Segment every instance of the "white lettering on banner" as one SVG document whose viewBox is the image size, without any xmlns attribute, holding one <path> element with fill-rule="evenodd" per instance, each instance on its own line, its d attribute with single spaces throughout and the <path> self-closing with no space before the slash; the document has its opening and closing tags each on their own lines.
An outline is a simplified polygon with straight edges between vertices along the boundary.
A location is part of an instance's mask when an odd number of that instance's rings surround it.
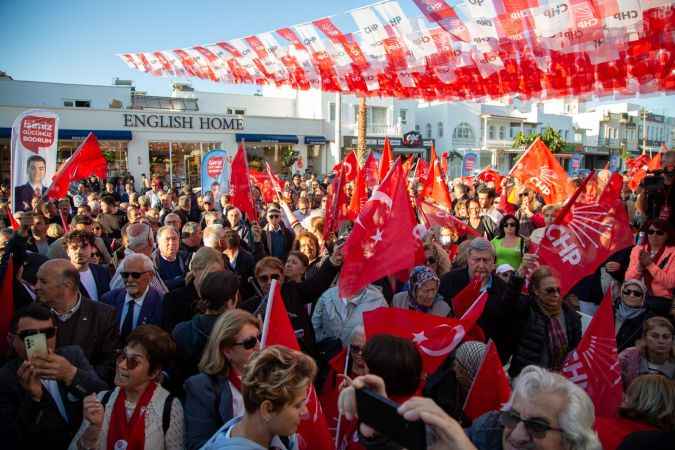
<svg viewBox="0 0 675 450">
<path fill-rule="evenodd" d="M 540 190 L 543 195 L 547 196 L 551 194 L 551 191 L 548 185 L 537 177 L 531 177 L 528 181 L 528 182 L 533 184 Z"/>
<path fill-rule="evenodd" d="M 571 241 L 576 240 L 567 228 L 556 224 L 553 224 L 548 226 L 545 232 L 546 236 L 552 243 L 555 248 L 557 248 L 562 261 L 572 265 L 578 265 L 581 261 L 581 255 L 578 247 Z M 553 234 L 556 233 L 557 237 Z"/>
<path fill-rule="evenodd" d="M 571 360 L 571 363 L 565 365 L 562 370 L 565 372 L 567 378 L 574 383 L 578 385 L 584 389 L 586 389 L 588 385 L 588 376 L 583 370 L 584 366 L 580 360 L 578 352 L 575 349 L 570 356 Z"/>
</svg>

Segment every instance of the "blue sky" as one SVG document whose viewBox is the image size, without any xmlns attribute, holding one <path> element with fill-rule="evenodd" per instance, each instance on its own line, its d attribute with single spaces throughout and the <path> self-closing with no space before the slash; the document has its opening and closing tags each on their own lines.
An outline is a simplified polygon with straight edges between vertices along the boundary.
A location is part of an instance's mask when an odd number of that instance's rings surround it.
<svg viewBox="0 0 675 450">
<path fill-rule="evenodd" d="M 3 25 L 0 29 L 0 68 L 16 79 L 27 80 L 109 85 L 115 77 L 133 80 L 137 88 L 156 95 L 169 95 L 171 79 L 158 78 L 129 69 L 115 54 L 127 51 L 143 51 L 182 47 L 231 39 L 270 30 L 327 16 L 334 16 L 335 23 L 346 31 L 353 31 L 356 27 L 345 11 L 374 2 L 367 0 L 316 1 L 300 0 L 269 1 L 265 0 L 242 1 L 222 0 L 179 1 L 175 0 L 118 0 L 114 1 L 100 0 L 0 0 L 0 15 L 3 19 Z M 193 87 L 203 91 L 248 93 L 255 92 L 255 87 L 225 85 L 192 79 Z M 640 101 L 656 113 L 664 113 L 675 116 L 675 96 L 658 96 Z M 410 0 L 399 0 L 406 13 L 413 16 L 421 15 Z"/>
</svg>

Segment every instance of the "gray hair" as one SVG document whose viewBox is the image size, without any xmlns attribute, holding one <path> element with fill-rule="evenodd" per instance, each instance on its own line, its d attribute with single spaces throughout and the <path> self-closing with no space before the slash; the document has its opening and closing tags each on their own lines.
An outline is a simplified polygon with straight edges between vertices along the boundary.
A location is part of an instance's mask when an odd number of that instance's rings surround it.
<svg viewBox="0 0 675 450">
<path fill-rule="evenodd" d="M 178 218 L 182 223 L 182 221 L 179 215 L 175 213 L 168 213 L 164 218 L 164 223 L 165 225 L 167 220 L 169 217 Z"/>
<path fill-rule="evenodd" d="M 135 251 L 138 249 L 153 245 L 154 241 L 152 229 L 149 225 L 142 223 L 131 224 L 127 229 L 127 246 L 130 250 Z"/>
<path fill-rule="evenodd" d="M 154 265 L 151 259 L 147 255 L 139 253 L 133 253 L 126 256 L 122 261 L 120 265 L 121 266 L 120 271 L 126 271 L 127 265 L 131 262 L 142 262 L 143 270 L 148 271 L 154 271 Z"/>
<path fill-rule="evenodd" d="M 224 229 L 222 224 L 213 224 L 206 227 L 203 232 L 203 242 L 204 246 L 209 247 L 215 247 L 218 241 L 223 237 L 224 233 Z"/>
<path fill-rule="evenodd" d="M 563 396 L 566 400 L 565 408 L 558 417 L 559 424 L 563 431 L 562 436 L 567 445 L 567 450 L 602 450 L 601 445 L 593 428 L 595 418 L 593 402 L 583 389 L 561 375 L 533 365 L 524 368 L 514 382 L 513 391 L 509 400 L 502 409 L 507 410 L 512 408 L 515 398 L 530 399 L 534 396 L 541 393 L 558 394 Z"/>
<path fill-rule="evenodd" d="M 183 225 L 181 233 L 182 238 L 187 238 L 191 237 L 198 232 L 201 231 L 201 227 L 199 223 L 188 221 Z"/>
<path fill-rule="evenodd" d="M 168 232 L 172 232 L 176 233 L 177 236 L 178 234 L 175 228 L 171 225 L 165 225 L 158 229 L 157 233 L 157 237 L 158 241 L 164 237 L 162 236 Z"/>
<path fill-rule="evenodd" d="M 482 238 L 475 238 L 470 241 L 469 247 L 466 253 L 470 256 L 472 252 L 489 252 L 496 260 L 496 251 L 494 247 L 489 240 Z"/>
</svg>

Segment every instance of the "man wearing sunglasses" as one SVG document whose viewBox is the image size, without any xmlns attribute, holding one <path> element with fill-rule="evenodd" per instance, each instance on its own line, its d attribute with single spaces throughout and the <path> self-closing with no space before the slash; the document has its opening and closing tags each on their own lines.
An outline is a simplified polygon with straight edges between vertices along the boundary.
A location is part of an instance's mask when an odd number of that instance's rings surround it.
<svg viewBox="0 0 675 450">
<path fill-rule="evenodd" d="M 96 373 L 80 348 L 76 346 L 56 347 L 57 327 L 49 309 L 42 304 L 33 303 L 15 314 L 10 327 L 9 337 L 16 357 L 5 364 L 0 371 L 0 434 L 3 448 L 42 448 L 47 440 L 53 448 L 66 448 L 78 429 L 82 418 L 82 401 L 85 396 L 109 388 Z M 24 339 L 41 333 L 46 336 L 48 353 L 44 355 L 34 355 L 29 360 Z"/>
<path fill-rule="evenodd" d="M 267 211 L 267 222 L 262 231 L 262 235 L 261 239 L 263 244 L 264 252 L 267 256 L 277 257 L 283 261 L 291 250 L 294 239 L 293 231 L 286 227 L 282 221 L 282 211 L 278 204 L 272 203 Z"/>
<path fill-rule="evenodd" d="M 593 427 L 595 419 L 593 404 L 584 390 L 569 380 L 560 375 L 536 366 L 527 366 L 515 381 L 511 397 L 502 410 L 487 413 L 475 420 L 467 432 L 468 437 L 480 449 L 511 450 L 525 449 L 532 450 L 598 450 L 602 448 Z"/>
</svg>

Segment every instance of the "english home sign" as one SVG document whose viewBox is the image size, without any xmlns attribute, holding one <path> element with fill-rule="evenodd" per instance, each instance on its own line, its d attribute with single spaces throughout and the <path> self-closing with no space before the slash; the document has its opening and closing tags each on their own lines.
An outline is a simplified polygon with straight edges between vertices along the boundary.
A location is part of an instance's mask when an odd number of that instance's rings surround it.
<svg viewBox="0 0 675 450">
<path fill-rule="evenodd" d="M 131 113 L 123 113 L 123 126 L 127 128 L 146 128 L 169 129 L 206 130 L 223 130 L 240 131 L 244 130 L 245 123 L 243 118 L 236 116 L 198 116 L 159 114 Z"/>
</svg>

